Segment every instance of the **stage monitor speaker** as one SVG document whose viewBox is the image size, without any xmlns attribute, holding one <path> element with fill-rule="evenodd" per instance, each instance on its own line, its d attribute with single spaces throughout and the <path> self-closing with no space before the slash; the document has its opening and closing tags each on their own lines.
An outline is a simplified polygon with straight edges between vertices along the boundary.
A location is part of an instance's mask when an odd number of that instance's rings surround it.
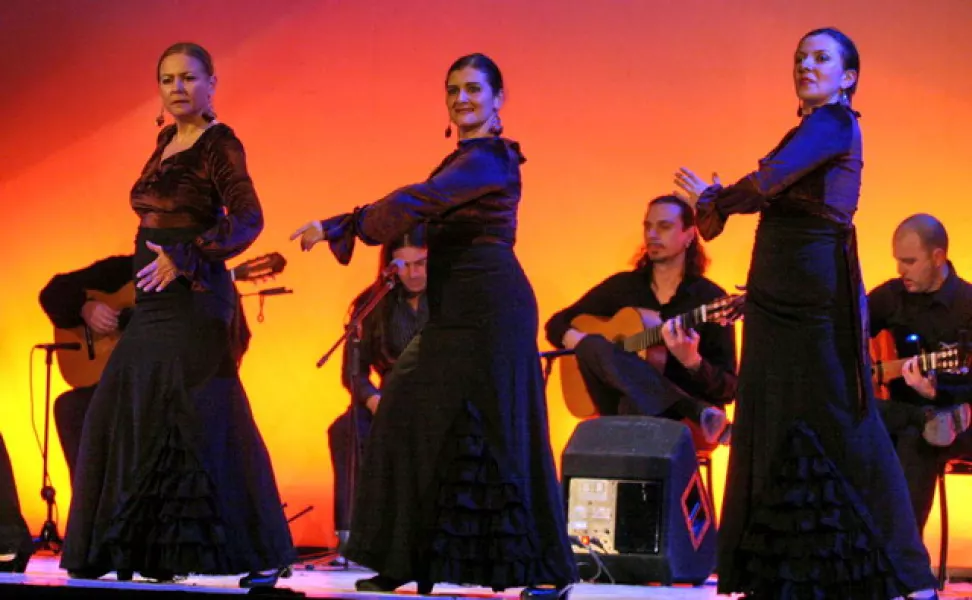
<svg viewBox="0 0 972 600">
<path fill-rule="evenodd" d="M 588 544 L 617 583 L 689 583 L 700 586 L 714 571 L 716 530 L 711 497 L 701 480 L 690 429 L 681 422 L 654 417 L 612 416 L 583 421 L 577 426 L 565 448 L 562 459 L 562 477 L 565 495 L 568 500 L 568 534 L 575 540 L 574 551 L 584 576 L 593 577 L 585 567 L 593 563 L 590 553 L 582 544 Z"/>
</svg>

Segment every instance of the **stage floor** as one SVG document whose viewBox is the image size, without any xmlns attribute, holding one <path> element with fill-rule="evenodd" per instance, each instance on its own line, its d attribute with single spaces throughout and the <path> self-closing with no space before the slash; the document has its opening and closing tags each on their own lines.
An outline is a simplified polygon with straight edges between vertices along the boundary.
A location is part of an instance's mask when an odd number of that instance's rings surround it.
<svg viewBox="0 0 972 600">
<path fill-rule="evenodd" d="M 35 556 L 30 562 L 25 574 L 0 574 L 0 597 L 18 597 L 16 586 L 51 588 L 86 588 L 88 592 L 98 589 L 118 591 L 127 590 L 135 594 L 145 591 L 189 592 L 195 594 L 245 594 L 249 590 L 239 589 L 237 577 L 191 577 L 179 583 L 163 584 L 140 581 L 137 577 L 131 582 L 117 582 L 112 574 L 98 581 L 71 580 L 66 572 L 58 568 L 58 558 L 49 556 Z M 281 580 L 277 588 L 287 588 L 304 593 L 309 598 L 376 600 L 389 598 L 390 594 L 359 593 L 354 591 L 354 580 L 372 575 L 369 571 L 361 569 L 346 569 L 315 565 L 313 570 L 297 567 L 292 578 Z M 572 600 L 651 599 L 668 600 L 705 600 L 727 597 L 717 596 L 714 578 L 702 587 L 669 587 L 592 584 L 577 584 L 570 594 Z M 518 598 L 519 590 L 508 590 L 502 593 L 495 593 L 485 588 L 439 585 L 434 590 L 432 597 L 456 599 Z M 949 584 L 942 598 L 972 600 L 972 584 Z M 410 584 L 395 595 L 416 597 L 415 586 Z"/>
</svg>

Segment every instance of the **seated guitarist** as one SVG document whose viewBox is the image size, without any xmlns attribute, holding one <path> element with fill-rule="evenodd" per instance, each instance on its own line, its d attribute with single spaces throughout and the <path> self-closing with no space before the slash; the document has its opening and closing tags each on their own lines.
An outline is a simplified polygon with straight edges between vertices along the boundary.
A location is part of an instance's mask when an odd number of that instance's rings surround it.
<svg viewBox="0 0 972 600">
<path fill-rule="evenodd" d="M 712 444 L 726 440 L 728 424 L 723 407 L 734 400 L 737 385 L 734 328 L 713 323 L 698 325 L 698 331 L 684 327 L 675 317 L 726 295 L 725 291 L 703 275 L 708 260 L 698 240 L 692 208 L 674 196 L 663 196 L 650 201 L 644 221 L 644 249 L 635 270 L 617 273 L 600 283 L 572 305 L 552 316 L 546 324 L 547 340 L 556 347 L 574 349 L 583 379 L 600 415 L 635 414 L 690 420 L 699 425 L 706 443 Z M 572 327 L 573 320 L 583 314 L 609 318 L 626 306 L 656 311 L 665 321 L 662 332 L 666 350 L 661 369 L 610 342 L 601 335 L 589 335 Z"/>
<path fill-rule="evenodd" d="M 948 236 L 943 224 L 930 214 L 916 214 L 905 219 L 893 234 L 893 251 L 900 277 L 881 284 L 868 294 L 871 337 L 885 330 L 891 334 L 897 354 L 901 357 L 939 350 L 942 344 L 959 342 L 961 330 L 972 331 L 972 285 L 959 277 L 947 256 Z M 921 373 L 916 359 L 910 359 L 902 366 L 902 377 L 887 382 L 890 400 L 878 403 L 886 425 L 895 442 L 896 450 L 908 483 L 916 519 L 923 530 L 932 506 L 939 467 L 947 460 L 963 457 L 972 460 L 972 433 L 969 429 L 972 380 L 968 376 L 941 372 L 930 375 Z"/>
<path fill-rule="evenodd" d="M 328 435 L 334 478 L 334 512 L 335 528 L 342 546 L 350 529 L 350 510 L 353 494 L 350 469 L 352 447 L 351 424 L 356 423 L 355 433 L 359 448 L 363 448 L 365 439 L 369 432 L 373 414 L 379 409 L 381 397 L 381 380 L 389 371 L 400 354 L 428 320 L 428 305 L 426 295 L 427 276 L 426 265 L 428 253 L 424 226 L 419 226 L 409 233 L 382 247 L 379 270 L 383 270 L 393 261 L 402 261 L 396 276 L 396 285 L 363 321 L 358 349 L 357 373 L 353 374 L 350 347 L 345 343 L 342 368 L 342 383 L 351 395 L 352 406 L 332 423 L 328 430 Z M 370 286 L 354 299 L 349 312 L 353 315 L 368 302 L 374 287 Z M 379 378 L 378 386 L 373 381 L 373 371 Z"/>
<path fill-rule="evenodd" d="M 105 258 L 77 271 L 55 275 L 40 293 L 39 300 L 41 306 L 55 327 L 66 329 L 87 325 L 93 335 L 111 335 L 121 330 L 125 324 L 125 316 L 103 302 L 88 299 L 89 290 L 111 293 L 117 292 L 133 279 L 133 255 L 123 255 Z M 55 400 L 53 409 L 55 424 L 72 480 L 75 470 L 84 418 L 96 387 L 96 385 L 74 388 L 62 394 Z"/>
<path fill-rule="evenodd" d="M 115 334 L 124 329 L 130 311 L 120 311 L 99 300 L 89 298 L 89 292 L 93 291 L 114 294 L 133 281 L 133 255 L 121 255 L 104 258 L 80 270 L 55 275 L 40 292 L 39 301 L 42 308 L 56 328 L 69 329 L 86 325 L 93 336 L 103 336 Z M 72 480 L 75 472 L 84 419 L 97 385 L 92 385 L 72 389 L 62 394 L 55 400 L 53 409 L 55 424 Z M 239 299 L 234 317 L 231 346 L 238 365 L 249 344 L 250 332 Z M 249 262 L 230 271 L 235 281 L 250 276 L 245 267 Z M 280 272 L 286 262 L 278 255 L 272 255 L 272 273 Z"/>
</svg>

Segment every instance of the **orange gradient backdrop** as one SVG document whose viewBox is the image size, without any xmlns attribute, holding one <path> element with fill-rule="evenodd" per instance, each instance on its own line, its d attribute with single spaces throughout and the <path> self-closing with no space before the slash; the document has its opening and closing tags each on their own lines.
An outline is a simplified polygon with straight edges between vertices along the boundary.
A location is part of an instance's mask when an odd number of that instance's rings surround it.
<svg viewBox="0 0 972 600">
<path fill-rule="evenodd" d="M 640 223 L 647 199 L 672 190 L 672 172 L 681 164 L 731 181 L 749 171 L 796 120 L 790 72 L 792 52 L 800 35 L 815 26 L 837 25 L 857 40 L 864 61 L 857 107 L 863 114 L 866 164 L 859 222 L 865 279 L 870 287 L 894 275 L 889 236 L 898 221 L 917 210 L 937 214 L 952 232 L 952 258 L 961 274 L 971 273 L 967 171 L 972 161 L 972 82 L 966 60 L 972 53 L 972 2 L 939 0 L 922 8 L 912 0 L 821 0 L 810 5 L 779 0 L 497 0 L 471 3 L 383 0 L 141 0 L 51 1 L 7 0 L 0 5 L 1 82 L 0 181 L 5 233 L 0 238 L 5 289 L 0 298 L 0 429 L 10 450 L 24 511 L 35 534 L 44 519 L 40 460 L 30 420 L 43 432 L 43 352 L 35 353 L 29 381 L 29 349 L 52 338 L 50 325 L 37 304 L 37 294 L 52 275 L 84 266 L 109 254 L 130 252 L 137 222 L 128 206 L 129 188 L 153 147 L 159 103 L 153 78 L 157 56 L 171 42 L 194 39 L 213 52 L 219 81 L 215 109 L 243 140 L 266 217 L 266 231 L 241 259 L 280 250 L 290 262 L 275 284 L 292 287 L 295 295 L 267 298 L 264 323 L 257 323 L 258 300 L 245 299 L 254 338 L 241 372 L 290 514 L 310 504 L 316 509 L 292 524 L 297 545 L 333 544 L 330 461 L 325 430 L 348 404 L 336 360 L 317 370 L 313 364 L 339 335 L 347 303 L 375 275 L 377 250 L 360 246 L 351 267 L 338 266 L 324 247 L 304 255 L 286 238 L 299 225 L 373 200 L 399 185 L 423 179 L 455 143 L 444 139 L 443 71 L 458 55 L 481 50 L 500 63 L 509 91 L 503 119 L 509 136 L 520 140 L 527 158 L 517 251 L 536 289 L 543 321 L 607 275 L 627 267 L 640 242 Z M 727 289 L 745 281 L 756 218 L 740 217 L 709 247 L 712 278 Z M 972 482 L 953 477 L 953 564 L 971 564 L 972 515 L 959 509 L 972 499 Z M 553 448 L 558 457 L 576 423 L 563 407 L 556 371 L 548 389 Z M 58 491 L 61 532 L 70 498 L 70 484 L 56 435 L 52 430 L 52 477 Z M 935 511 L 925 539 L 935 549 L 939 528 Z M 724 479 L 725 450 L 716 458 L 717 481 Z M 55 369 L 53 395 L 67 389 Z"/>
</svg>

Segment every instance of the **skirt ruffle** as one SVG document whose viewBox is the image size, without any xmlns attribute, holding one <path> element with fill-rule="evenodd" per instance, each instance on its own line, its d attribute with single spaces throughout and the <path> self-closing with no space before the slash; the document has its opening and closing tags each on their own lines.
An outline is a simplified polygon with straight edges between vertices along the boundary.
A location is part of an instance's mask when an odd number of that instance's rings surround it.
<svg viewBox="0 0 972 600">
<path fill-rule="evenodd" d="M 225 527 L 218 513 L 214 486 L 177 426 L 169 426 L 151 464 L 147 465 L 135 483 L 133 492 L 123 499 L 105 534 L 104 544 L 114 568 L 138 570 L 148 567 L 152 572 L 215 574 L 233 573 L 234 569 L 227 564 L 225 548 L 227 539 Z"/>
<path fill-rule="evenodd" d="M 437 514 L 431 536 L 430 567 L 430 580 L 434 582 L 473 583 L 500 591 L 510 587 L 543 584 L 566 584 L 571 582 L 559 580 L 556 561 L 547 556 L 536 535 L 521 485 L 503 476 L 497 460 L 491 451 L 484 432 L 481 417 L 472 403 L 467 403 L 466 410 L 459 418 L 453 431 L 454 456 L 443 469 L 437 504 Z"/>
<path fill-rule="evenodd" d="M 796 423 L 786 438 L 776 479 L 763 496 L 742 539 L 739 564 L 744 565 L 750 583 L 744 586 L 750 593 L 745 597 L 762 599 L 825 600 L 836 598 L 885 600 L 903 594 L 888 559 L 867 522 L 866 510 L 857 499 L 852 489 L 825 453 L 815 433 L 803 423 Z"/>
</svg>

